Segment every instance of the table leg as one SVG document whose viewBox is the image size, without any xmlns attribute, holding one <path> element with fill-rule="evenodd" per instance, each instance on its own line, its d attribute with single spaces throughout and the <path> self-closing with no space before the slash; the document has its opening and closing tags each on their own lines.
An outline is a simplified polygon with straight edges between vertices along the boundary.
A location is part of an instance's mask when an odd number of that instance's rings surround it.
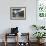
<svg viewBox="0 0 46 46">
<path fill-rule="evenodd" d="M 7 35 L 5 33 L 5 46 L 7 46 Z"/>
</svg>

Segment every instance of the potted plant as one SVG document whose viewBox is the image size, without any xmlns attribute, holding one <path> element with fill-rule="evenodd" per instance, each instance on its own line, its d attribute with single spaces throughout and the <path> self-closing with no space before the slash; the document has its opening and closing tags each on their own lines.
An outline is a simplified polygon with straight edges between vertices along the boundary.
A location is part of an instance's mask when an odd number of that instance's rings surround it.
<svg viewBox="0 0 46 46">
<path fill-rule="evenodd" d="M 42 26 L 32 25 L 33 29 L 35 26 L 36 30 L 42 29 L 45 29 L 45 26 Z"/>
<path fill-rule="evenodd" d="M 38 43 L 40 43 L 40 41 L 42 38 L 46 38 L 43 36 L 46 36 L 45 34 L 46 34 L 45 32 L 36 32 L 33 34 L 37 39 Z"/>
</svg>

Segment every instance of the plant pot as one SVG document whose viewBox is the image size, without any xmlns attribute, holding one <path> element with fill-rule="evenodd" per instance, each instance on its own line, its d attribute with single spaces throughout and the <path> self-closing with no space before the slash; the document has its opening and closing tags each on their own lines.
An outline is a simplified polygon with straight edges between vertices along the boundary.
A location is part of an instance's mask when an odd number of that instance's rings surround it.
<svg viewBox="0 0 46 46">
<path fill-rule="evenodd" d="M 39 39 L 36 41 L 40 44 L 44 42 L 44 39 Z"/>
<path fill-rule="evenodd" d="M 40 43 L 40 39 L 37 39 L 37 43 Z"/>
</svg>

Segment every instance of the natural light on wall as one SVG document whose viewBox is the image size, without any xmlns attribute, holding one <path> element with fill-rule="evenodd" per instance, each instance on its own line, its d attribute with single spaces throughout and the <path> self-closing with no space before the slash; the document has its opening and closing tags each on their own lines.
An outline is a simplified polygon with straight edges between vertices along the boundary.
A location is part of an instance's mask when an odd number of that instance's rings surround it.
<svg viewBox="0 0 46 46">
<path fill-rule="evenodd" d="M 38 19 L 42 19 L 40 20 L 46 19 L 46 0 L 37 0 L 37 15 Z"/>
</svg>

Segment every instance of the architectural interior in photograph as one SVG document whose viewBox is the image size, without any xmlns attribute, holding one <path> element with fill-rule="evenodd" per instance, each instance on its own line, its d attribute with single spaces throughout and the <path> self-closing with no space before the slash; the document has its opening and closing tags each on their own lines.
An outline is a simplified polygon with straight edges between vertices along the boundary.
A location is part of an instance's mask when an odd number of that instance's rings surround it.
<svg viewBox="0 0 46 46">
<path fill-rule="evenodd" d="M 46 0 L 0 0 L 0 46 L 46 46 Z"/>
</svg>

